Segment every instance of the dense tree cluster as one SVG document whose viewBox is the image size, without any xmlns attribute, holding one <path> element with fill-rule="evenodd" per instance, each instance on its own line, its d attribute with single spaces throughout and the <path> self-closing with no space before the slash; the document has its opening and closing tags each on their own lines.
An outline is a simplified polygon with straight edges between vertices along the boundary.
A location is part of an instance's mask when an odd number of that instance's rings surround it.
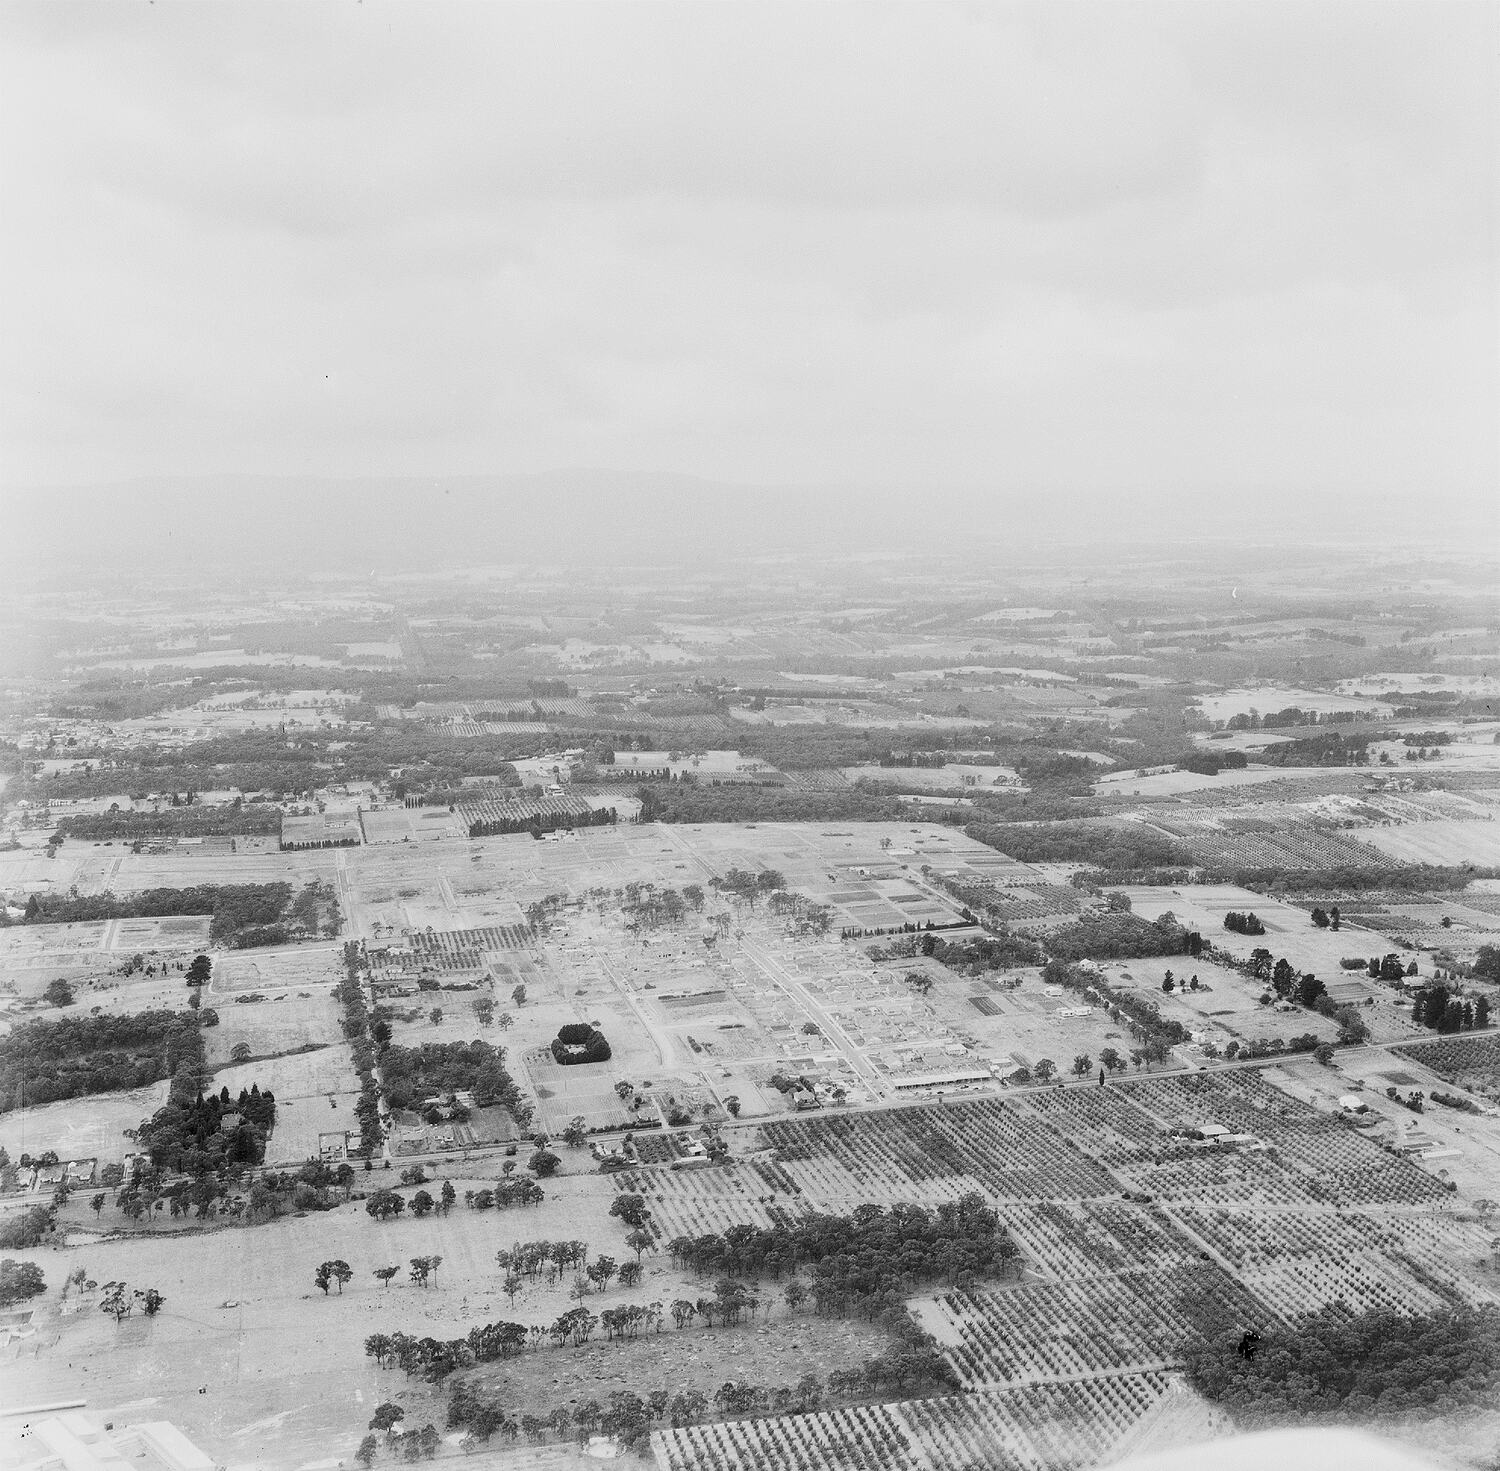
<svg viewBox="0 0 1500 1471">
<path fill-rule="evenodd" d="M 1117 824 L 1085 822 L 1039 822 L 1022 826 L 971 824 L 964 829 L 967 835 L 1021 862 L 1069 863 L 1075 862 L 1106 870 L 1135 871 L 1167 867 L 1184 868 L 1193 866 L 1192 854 L 1182 845 L 1139 824 Z"/>
<path fill-rule="evenodd" d="M 527 833 L 538 839 L 550 832 L 600 826 L 612 826 L 618 822 L 618 813 L 615 807 L 600 807 L 582 813 L 562 812 L 535 812 L 526 816 L 497 817 L 470 821 L 467 831 L 470 838 Z"/>
<path fill-rule="evenodd" d="M 108 891 L 95 895 L 33 893 L 26 904 L 22 924 L 71 923 L 123 918 L 211 916 L 210 937 L 213 942 L 242 948 L 283 943 L 302 937 L 337 933 L 338 907 L 332 887 L 314 879 L 293 896 L 292 885 L 282 882 L 149 889 L 118 896 Z"/>
<path fill-rule="evenodd" d="M 70 814 L 59 819 L 55 830 L 62 838 L 81 841 L 141 843 L 167 838 L 227 836 L 278 835 L 282 813 L 274 806 L 236 802 L 231 804 L 166 806 L 157 811 L 134 810 L 87 814 Z"/>
<path fill-rule="evenodd" d="M 889 791 L 870 786 L 812 790 L 735 784 L 714 786 L 674 783 L 641 785 L 634 794 L 642 804 L 641 821 L 674 823 L 899 821 L 910 816 L 910 808 Z"/>
<path fill-rule="evenodd" d="M 71 1098 L 139 1088 L 172 1076 L 185 1060 L 201 1067 L 203 1047 L 198 1032 L 200 1019 L 191 1012 L 154 1011 L 36 1019 L 23 1022 L 0 1039 L 0 1112 Z"/>
<path fill-rule="evenodd" d="M 994 933 L 947 941 L 931 930 L 905 935 L 888 946 L 871 948 L 870 954 L 877 959 L 914 958 L 918 955 L 931 957 L 947 968 L 964 975 L 976 975 L 984 972 L 1040 964 L 1045 958 L 1044 952 L 1036 942 L 997 926 Z"/>
<path fill-rule="evenodd" d="M 530 1125 L 532 1108 L 504 1066 L 504 1050 L 481 1040 L 464 1043 L 422 1043 L 414 1048 L 386 1043 L 380 1050 L 380 1061 L 389 1107 L 406 1109 L 427 1096 L 442 1096 L 461 1091 L 471 1091 L 479 1108 L 497 1104 L 504 1106 L 523 1130 Z"/>
<path fill-rule="evenodd" d="M 46 1288 L 43 1271 L 35 1264 L 7 1258 L 0 1262 L 0 1308 L 9 1308 L 45 1292 Z"/>
<path fill-rule="evenodd" d="M 1246 936 L 1257 936 L 1265 934 L 1265 925 L 1254 912 L 1229 911 L 1224 915 L 1223 926 L 1226 930 Z"/>
<path fill-rule="evenodd" d="M 1412 1019 L 1416 1024 L 1444 1034 L 1488 1027 L 1490 1019 L 1490 1001 L 1484 994 L 1472 999 L 1439 984 L 1434 984 L 1420 989 L 1413 998 Z"/>
<path fill-rule="evenodd" d="M 189 1092 L 190 1075 L 183 1070 L 175 1081 L 167 1102 L 138 1132 L 138 1144 L 155 1166 L 170 1170 L 182 1170 L 195 1175 L 216 1172 L 227 1166 L 261 1163 L 276 1117 L 276 1100 L 270 1089 L 262 1092 L 256 1082 L 233 1099 L 226 1086 L 219 1092 L 196 1097 L 196 1088 Z"/>
<path fill-rule="evenodd" d="M 1331 731 L 1285 741 L 1278 741 L 1262 750 L 1257 758 L 1264 764 L 1284 766 L 1361 766 L 1369 763 L 1368 746 L 1373 735 Z"/>
<path fill-rule="evenodd" d="M 1192 932 L 1181 926 L 1169 912 L 1150 922 L 1121 909 L 1099 913 L 1087 914 L 1075 922 L 1053 931 L 1045 937 L 1045 946 L 1054 959 L 1064 960 L 1132 958 L 1192 953 Z"/>
<path fill-rule="evenodd" d="M 1001 1274 L 1018 1259 L 1017 1248 L 993 1211 L 974 1193 L 931 1210 L 901 1203 L 888 1209 L 866 1204 L 847 1216 L 812 1215 L 763 1228 L 737 1224 L 721 1234 L 676 1238 L 666 1245 L 674 1260 L 698 1274 L 780 1278 L 806 1268 L 810 1281 L 807 1293 L 819 1313 L 879 1315 L 896 1308 L 923 1285 L 940 1280 L 950 1289 L 969 1285 L 981 1277 Z"/>
<path fill-rule="evenodd" d="M 244 925 L 273 923 L 281 917 L 291 897 L 291 885 L 281 882 L 261 884 L 203 885 L 184 888 L 160 887 L 118 896 L 108 891 L 96 895 L 58 894 L 33 894 L 27 902 L 24 923 L 66 923 L 124 918 L 191 916 L 213 916 L 217 939 Z"/>
<path fill-rule="evenodd" d="M 0 1218 L 0 1249 L 29 1249 L 40 1245 L 56 1227 L 52 1208 L 40 1205 L 33 1205 Z"/>
<path fill-rule="evenodd" d="M 1290 1327 L 1267 1329 L 1251 1353 L 1240 1334 L 1226 1336 L 1189 1355 L 1188 1376 L 1198 1392 L 1225 1408 L 1245 1427 L 1287 1422 L 1347 1421 L 1360 1424 L 1386 1417 L 1444 1417 L 1471 1406 L 1489 1407 L 1500 1400 L 1500 1308 L 1456 1306 L 1424 1316 L 1380 1310 L 1351 1317 L 1343 1307 L 1326 1309 Z"/>
<path fill-rule="evenodd" d="M 591 1064 L 608 1061 L 612 1054 L 610 1046 L 602 1031 L 590 1023 L 564 1023 L 550 1045 L 551 1056 L 558 1064 L 566 1066 Z"/>
</svg>

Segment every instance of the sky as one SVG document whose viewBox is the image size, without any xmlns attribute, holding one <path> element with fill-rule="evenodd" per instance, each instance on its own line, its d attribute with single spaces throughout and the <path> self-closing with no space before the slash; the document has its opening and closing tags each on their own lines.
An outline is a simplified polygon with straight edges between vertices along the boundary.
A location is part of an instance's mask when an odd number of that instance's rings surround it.
<svg viewBox="0 0 1500 1471">
<path fill-rule="evenodd" d="M 1038 494 L 1073 514 L 1210 503 L 1238 514 L 1321 505 L 1484 506 L 1497 496 L 1496 62 L 1500 7 L 1441 3 L 933 4 L 175 4 L 62 2 L 0 7 L 0 481 L 14 507 L 46 486 L 234 475 L 339 478 L 522 475 L 580 467 L 811 489 L 856 503 L 862 488 L 1015 506 Z"/>
</svg>

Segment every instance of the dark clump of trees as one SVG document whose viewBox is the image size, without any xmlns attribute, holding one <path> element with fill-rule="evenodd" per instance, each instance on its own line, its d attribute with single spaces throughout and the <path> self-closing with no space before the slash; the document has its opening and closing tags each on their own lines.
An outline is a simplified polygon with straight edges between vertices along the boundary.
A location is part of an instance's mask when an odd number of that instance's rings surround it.
<svg viewBox="0 0 1500 1471">
<path fill-rule="evenodd" d="M 1028 938 L 997 927 L 997 933 L 956 940 L 945 940 L 931 930 L 903 937 L 888 947 L 872 949 L 870 953 L 877 958 L 914 958 L 918 955 L 931 957 L 949 969 L 966 974 L 1040 964 L 1046 958 L 1041 947 Z"/>
<path fill-rule="evenodd" d="M 216 941 L 244 924 L 267 924 L 279 919 L 291 896 L 291 885 L 282 882 L 264 884 L 204 885 L 181 888 L 161 887 L 118 896 L 108 891 L 95 895 L 57 894 L 32 894 L 26 906 L 24 923 L 67 923 L 123 918 L 213 915 Z"/>
<path fill-rule="evenodd" d="M 0 1039 L 0 1114 L 21 1107 L 109 1092 L 131 1090 L 171 1077 L 185 1059 L 201 1063 L 202 1045 L 198 1033 L 199 1019 L 192 1013 L 155 1010 L 137 1013 L 31 1019 Z"/>
<path fill-rule="evenodd" d="M 581 813 L 555 812 L 549 813 L 535 812 L 530 815 L 477 819 L 469 823 L 467 831 L 470 838 L 527 833 L 538 839 L 549 832 L 579 828 L 614 825 L 619 819 L 615 807 L 591 809 Z"/>
<path fill-rule="evenodd" d="M 1054 959 L 1064 960 L 1131 958 L 1189 953 L 1189 934 L 1169 912 L 1150 922 L 1121 909 L 1086 916 L 1049 934 L 1044 943 Z"/>
<path fill-rule="evenodd" d="M 850 787 L 827 790 L 753 786 L 739 784 L 711 786 L 693 783 L 661 783 L 640 786 L 634 794 L 642 803 L 640 821 L 673 823 L 898 821 L 911 816 L 910 808 L 889 792 L 873 787 Z"/>
<path fill-rule="evenodd" d="M 504 1065 L 504 1050 L 478 1039 L 467 1043 L 424 1043 L 415 1047 L 386 1044 L 379 1053 L 387 1100 L 392 1109 L 407 1108 L 429 1095 L 446 1095 L 465 1090 L 473 1092 L 477 1106 L 504 1105 L 522 1129 L 529 1127 L 532 1109 Z"/>
<path fill-rule="evenodd" d="M 282 882 L 258 884 L 202 885 L 185 888 L 160 887 L 119 896 L 107 891 L 98 895 L 58 894 L 31 894 L 21 922 L 25 924 L 72 923 L 110 919 L 192 916 L 211 916 L 210 935 L 212 942 L 242 948 L 284 943 L 320 933 L 331 938 L 339 924 L 336 898 L 331 886 L 315 880 L 293 895 L 292 885 Z"/>
<path fill-rule="evenodd" d="M 721 1234 L 674 1238 L 666 1248 L 676 1263 L 699 1274 L 778 1278 L 806 1270 L 808 1298 L 818 1314 L 880 1317 L 927 1284 L 940 1280 L 950 1290 L 962 1290 L 985 1277 L 1000 1275 L 1020 1259 L 1018 1249 L 994 1212 L 976 1193 L 931 1209 L 901 1203 L 885 1209 L 870 1203 L 845 1216 L 815 1214 L 765 1227 L 734 1225 Z"/>
<path fill-rule="evenodd" d="M 7 1258 L 0 1262 L 0 1308 L 7 1308 L 41 1294 L 46 1290 L 44 1274 L 36 1264 Z"/>
<path fill-rule="evenodd" d="M 1416 1024 L 1443 1034 L 1450 1034 L 1488 1026 L 1490 1018 L 1490 1002 L 1483 994 L 1472 1000 L 1441 985 L 1433 984 L 1418 991 L 1413 999 L 1412 1018 Z"/>
<path fill-rule="evenodd" d="M 609 1060 L 613 1051 L 601 1030 L 589 1023 L 567 1023 L 562 1026 L 550 1045 L 552 1057 L 558 1064 L 566 1066 L 596 1063 Z"/>
<path fill-rule="evenodd" d="M 1223 925 L 1226 930 L 1248 936 L 1257 936 L 1265 934 L 1265 925 L 1253 911 L 1246 912 L 1230 911 L 1224 917 Z"/>
<path fill-rule="evenodd" d="M 281 811 L 273 806 L 235 804 L 225 805 L 189 805 L 166 807 L 156 812 L 130 810 L 65 816 L 58 821 L 56 831 L 61 837 L 78 841 L 149 842 L 166 838 L 278 835 L 281 823 Z"/>
<path fill-rule="evenodd" d="M 1343 1308 L 1328 1308 L 1290 1327 L 1266 1329 L 1253 1353 L 1242 1352 L 1242 1334 L 1237 1330 L 1188 1355 L 1187 1376 L 1202 1395 L 1227 1409 L 1243 1427 L 1290 1421 L 1364 1421 L 1401 1416 L 1431 1418 L 1500 1402 L 1500 1309 L 1488 1305 L 1476 1309 L 1457 1307 L 1414 1317 L 1385 1309 L 1351 1317 Z"/>
<path fill-rule="evenodd" d="M 256 1083 L 233 1099 L 225 1086 L 218 1094 L 199 1095 L 188 1069 L 179 1070 L 167 1102 L 139 1131 L 137 1142 L 156 1167 L 201 1175 L 237 1165 L 253 1165 L 263 1161 L 267 1140 L 275 1124 L 276 1106 L 273 1092 L 260 1090 Z"/>
<path fill-rule="evenodd" d="M 1170 868 L 1190 868 L 1194 861 L 1188 848 L 1159 833 L 1100 822 L 1040 822 L 1023 826 L 972 824 L 964 828 L 967 835 L 1021 862 L 1077 862 L 1108 871 L 1131 872 Z"/>
<path fill-rule="evenodd" d="M 52 1210 L 45 1206 L 35 1205 L 5 1217 L 0 1223 L 0 1249 L 29 1249 L 38 1246 L 56 1228 Z"/>
<path fill-rule="evenodd" d="M 1295 766 L 1358 766 L 1368 764 L 1368 746 L 1371 735 L 1354 735 L 1333 731 L 1290 740 L 1277 742 L 1265 748 L 1258 756 L 1259 761 L 1268 765 Z"/>
</svg>

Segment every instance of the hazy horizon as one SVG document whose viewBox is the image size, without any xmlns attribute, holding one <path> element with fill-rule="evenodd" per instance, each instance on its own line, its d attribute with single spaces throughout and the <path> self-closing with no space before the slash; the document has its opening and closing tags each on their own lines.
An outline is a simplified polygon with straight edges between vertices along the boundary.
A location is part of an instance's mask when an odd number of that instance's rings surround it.
<svg viewBox="0 0 1500 1471">
<path fill-rule="evenodd" d="M 673 504 L 690 479 L 784 496 L 808 516 L 807 540 L 930 537 L 949 518 L 966 537 L 1070 531 L 1325 533 L 1368 520 L 1394 532 L 1450 519 L 1482 532 L 1496 497 L 1495 8 L 1476 4 L 957 7 L 404 7 L 373 3 L 342 7 L 9 6 L 0 17 L 8 205 L 0 236 L 7 330 L 0 348 L 0 493 L 23 551 L 72 536 L 130 542 L 132 517 L 115 502 L 158 490 L 253 546 L 262 476 L 313 487 L 332 516 L 351 483 L 484 480 L 503 524 L 523 478 L 620 486 Z M 68 513 L 62 487 L 118 485 Z M 783 531 L 749 519 L 745 533 L 779 546 Z M 589 534 L 595 508 L 582 492 L 572 519 Z M 415 494 L 387 519 L 428 515 Z"/>
</svg>

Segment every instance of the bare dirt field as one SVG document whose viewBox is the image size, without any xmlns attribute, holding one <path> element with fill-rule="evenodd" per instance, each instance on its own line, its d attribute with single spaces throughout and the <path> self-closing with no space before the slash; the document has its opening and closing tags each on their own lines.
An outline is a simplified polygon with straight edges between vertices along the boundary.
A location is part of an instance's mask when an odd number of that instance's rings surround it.
<svg viewBox="0 0 1500 1471">
<path fill-rule="evenodd" d="M 131 1092 L 65 1100 L 0 1116 L 0 1142 L 15 1160 L 25 1151 L 35 1155 L 54 1149 L 61 1159 L 97 1158 L 102 1163 L 119 1162 L 135 1148 L 121 1131 L 135 1128 L 164 1104 L 169 1084 L 165 1081 Z"/>
</svg>

